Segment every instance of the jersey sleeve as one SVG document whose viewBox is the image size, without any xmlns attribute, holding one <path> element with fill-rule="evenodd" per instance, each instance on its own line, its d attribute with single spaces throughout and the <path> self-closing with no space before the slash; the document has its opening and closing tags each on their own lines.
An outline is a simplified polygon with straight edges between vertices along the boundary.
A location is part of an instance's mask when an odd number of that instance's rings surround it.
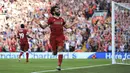
<svg viewBox="0 0 130 73">
<path fill-rule="evenodd" d="M 66 23 L 63 18 L 61 18 L 63 23 L 64 26 Z"/>
<path fill-rule="evenodd" d="M 63 18 L 63 25 L 67 24 L 66 23 Z"/>
<path fill-rule="evenodd" d="M 52 21 L 52 17 L 49 18 L 47 23 L 49 24 L 47 25 L 51 25 L 53 22 Z"/>
</svg>

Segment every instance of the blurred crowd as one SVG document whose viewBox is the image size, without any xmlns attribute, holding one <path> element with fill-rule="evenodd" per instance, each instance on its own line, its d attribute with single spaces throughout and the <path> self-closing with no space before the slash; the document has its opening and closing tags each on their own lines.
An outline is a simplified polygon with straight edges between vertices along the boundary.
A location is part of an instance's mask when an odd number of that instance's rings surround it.
<svg viewBox="0 0 130 73">
<path fill-rule="evenodd" d="M 70 24 L 74 22 L 78 21 L 78 23 L 68 29 L 64 29 L 64 33 L 66 38 L 65 42 L 64 51 L 67 52 L 74 52 L 72 51 L 79 52 L 111 52 L 112 50 L 111 38 L 112 33 L 111 28 L 111 2 L 112 0 L 65 0 L 0 0 L 0 51 L 3 52 L 14 52 L 19 51 L 20 48 L 16 36 L 17 38 L 17 30 L 19 30 L 20 26 L 20 24 L 25 24 L 26 27 L 29 31 L 29 35 L 33 38 L 29 38 L 29 46 L 31 51 L 36 52 L 49 52 L 51 51 L 51 47 L 49 43 L 50 30 L 49 27 L 43 30 L 34 21 L 34 19 L 42 19 L 41 24 L 43 25 L 47 23 L 47 19 L 51 16 L 50 12 L 50 8 L 55 5 L 59 6 L 61 9 L 60 8 L 61 13 L 61 17 L 65 18 L 66 23 Z M 116 51 L 130 51 L 130 11 L 128 10 L 124 10 L 120 7 L 116 7 L 115 12 L 116 26 L 115 31 L 116 29 L 115 41 Z M 95 11 L 106 11 L 107 13 L 106 17 L 99 20 L 94 20 L 94 17 L 92 17 Z M 113 0 L 113 1 L 125 3 L 130 3 L 130 1 L 128 0 Z M 130 4 L 127 4 L 128 7 L 130 7 Z"/>
</svg>

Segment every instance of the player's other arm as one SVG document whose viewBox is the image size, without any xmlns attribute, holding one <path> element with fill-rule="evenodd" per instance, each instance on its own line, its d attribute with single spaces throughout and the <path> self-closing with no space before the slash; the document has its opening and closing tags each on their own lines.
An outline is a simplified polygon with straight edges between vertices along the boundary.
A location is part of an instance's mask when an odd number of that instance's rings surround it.
<svg viewBox="0 0 130 73">
<path fill-rule="evenodd" d="M 30 30 L 26 30 L 26 37 L 29 38 L 33 39 L 33 37 L 31 37 L 30 33 L 31 35 L 30 31 L 31 32 Z"/>
<path fill-rule="evenodd" d="M 33 37 L 31 37 L 28 35 L 26 35 L 27 37 L 33 39 Z"/>
<path fill-rule="evenodd" d="M 78 21 L 74 21 L 74 22 L 70 24 L 71 23 L 67 23 L 63 26 L 67 29 L 70 28 L 74 25 L 78 23 Z"/>
</svg>

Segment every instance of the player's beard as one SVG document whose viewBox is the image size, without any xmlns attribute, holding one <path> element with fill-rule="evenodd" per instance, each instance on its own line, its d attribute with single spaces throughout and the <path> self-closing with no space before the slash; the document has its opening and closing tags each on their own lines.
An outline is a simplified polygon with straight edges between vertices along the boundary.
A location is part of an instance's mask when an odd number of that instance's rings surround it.
<svg viewBox="0 0 130 73">
<path fill-rule="evenodd" d="M 55 15 L 59 17 L 60 16 L 60 12 L 55 12 Z"/>
</svg>

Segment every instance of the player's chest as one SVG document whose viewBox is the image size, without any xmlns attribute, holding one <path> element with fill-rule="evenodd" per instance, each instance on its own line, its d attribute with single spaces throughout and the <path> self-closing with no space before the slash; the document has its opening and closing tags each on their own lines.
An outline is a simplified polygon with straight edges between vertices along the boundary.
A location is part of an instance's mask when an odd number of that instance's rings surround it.
<svg viewBox="0 0 130 73">
<path fill-rule="evenodd" d="M 52 21 L 54 25 L 63 25 L 63 21 L 64 23 L 63 19 L 53 19 Z"/>
</svg>

